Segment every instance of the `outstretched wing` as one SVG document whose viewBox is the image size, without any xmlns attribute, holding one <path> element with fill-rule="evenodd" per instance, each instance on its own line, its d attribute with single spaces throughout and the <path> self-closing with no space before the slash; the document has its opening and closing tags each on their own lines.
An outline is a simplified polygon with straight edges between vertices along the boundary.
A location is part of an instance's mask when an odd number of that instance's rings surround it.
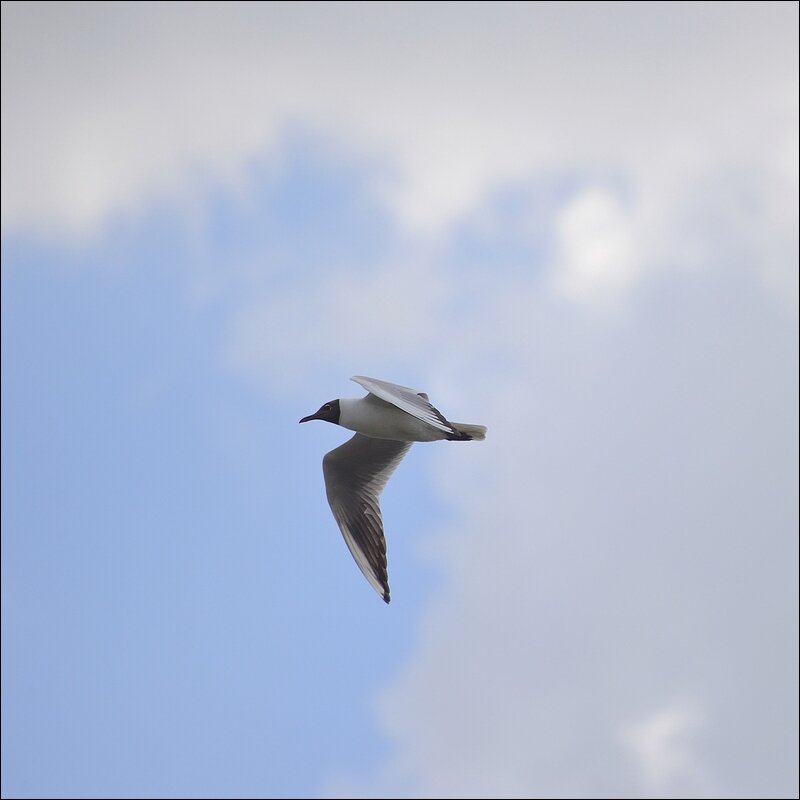
<svg viewBox="0 0 800 800">
<path fill-rule="evenodd" d="M 455 432 L 451 424 L 446 419 L 428 400 L 427 395 L 410 388 L 383 381 L 362 376 L 355 376 L 350 379 L 359 384 L 369 392 L 382 400 L 391 404 L 414 417 L 444 432 L 453 434 Z"/>
<path fill-rule="evenodd" d="M 349 441 L 326 454 L 323 460 L 323 471 L 329 505 L 350 551 L 359 567 L 369 582 L 388 604 L 390 598 L 385 541 L 379 497 L 387 482 L 410 447 L 412 443 L 372 438 L 356 433 Z"/>
</svg>

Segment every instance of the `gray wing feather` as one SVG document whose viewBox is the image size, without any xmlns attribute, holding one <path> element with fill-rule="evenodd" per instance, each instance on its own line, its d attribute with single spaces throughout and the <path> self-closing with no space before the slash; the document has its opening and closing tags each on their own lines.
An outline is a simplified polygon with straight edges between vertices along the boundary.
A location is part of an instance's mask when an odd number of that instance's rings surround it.
<svg viewBox="0 0 800 800">
<path fill-rule="evenodd" d="M 410 447 L 411 443 L 367 437 L 357 433 L 344 444 L 326 454 L 323 460 L 323 471 L 329 505 L 350 551 L 359 567 L 369 582 L 388 604 L 390 599 L 385 540 L 379 497 L 389 479 Z"/>
<path fill-rule="evenodd" d="M 426 394 L 410 388 L 388 382 L 362 376 L 355 376 L 350 378 L 372 394 L 434 427 L 447 433 L 456 433 L 451 423 L 429 402 Z"/>
</svg>

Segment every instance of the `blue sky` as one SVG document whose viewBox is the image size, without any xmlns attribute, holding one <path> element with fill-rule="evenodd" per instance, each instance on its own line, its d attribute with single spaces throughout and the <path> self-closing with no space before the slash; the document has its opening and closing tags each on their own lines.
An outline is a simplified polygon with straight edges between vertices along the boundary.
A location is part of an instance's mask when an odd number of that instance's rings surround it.
<svg viewBox="0 0 800 800">
<path fill-rule="evenodd" d="M 580 10 L 570 5 L 56 5 L 3 3 L 2 468 L 2 796 L 251 796 L 294 797 L 791 796 L 797 793 L 798 306 L 797 301 L 797 6 L 792 4 L 614 5 Z M 336 396 L 359 396 L 351 374 L 369 375 L 425 389 L 448 417 L 489 426 L 484 444 L 415 446 L 384 492 L 392 604 L 382 604 L 354 565 L 326 504 L 320 459 L 349 434 L 330 425 L 297 426 L 297 420 Z"/>
<path fill-rule="evenodd" d="M 10 794 L 140 794 L 313 795 L 329 771 L 381 753 L 379 737 L 370 736 L 369 696 L 410 643 L 412 619 L 430 590 L 431 575 L 424 568 L 411 571 L 413 590 L 388 620 L 351 562 L 325 505 L 320 466 L 322 454 L 339 439 L 333 430 L 303 437 L 296 420 L 321 400 L 310 396 L 305 405 L 265 397 L 220 364 L 221 332 L 229 304 L 223 296 L 203 305 L 191 302 L 185 274 L 192 269 L 192 249 L 179 219 L 140 219 L 76 254 L 12 237 L 4 244 L 4 336 L 4 560 L 5 712 L 4 761 Z M 210 251 L 223 257 L 257 253 L 281 273 L 331 251 L 356 263 L 381 247 L 356 233 L 357 222 L 380 216 L 372 210 L 353 220 L 354 180 L 323 164 L 309 168 L 289 166 L 285 179 L 264 185 L 256 216 L 271 222 L 258 230 L 234 217 L 223 201 L 214 208 Z M 417 525 L 443 515 L 412 459 L 387 498 L 386 514 L 411 506 L 403 515 L 409 532 L 393 549 L 393 571 L 402 574 Z M 46 770 L 39 766 L 40 753 L 48 753 Z M 347 230 L 356 242 L 348 255 Z"/>
</svg>

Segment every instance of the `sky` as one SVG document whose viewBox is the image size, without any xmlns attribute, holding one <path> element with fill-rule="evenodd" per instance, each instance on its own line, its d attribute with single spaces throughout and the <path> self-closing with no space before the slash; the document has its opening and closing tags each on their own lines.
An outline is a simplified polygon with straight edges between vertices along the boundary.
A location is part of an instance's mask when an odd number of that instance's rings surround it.
<svg viewBox="0 0 800 800">
<path fill-rule="evenodd" d="M 798 10 L 797 3 L 79 4 L 2 3 L 2 797 L 794 797 L 798 796 Z M 326 504 L 320 459 L 350 434 L 330 424 L 296 425 L 330 398 L 361 396 L 351 375 L 366 375 L 426 390 L 446 417 L 489 427 L 485 442 L 419 444 L 411 450 L 382 495 L 393 602 L 384 604 L 357 570 Z"/>
</svg>

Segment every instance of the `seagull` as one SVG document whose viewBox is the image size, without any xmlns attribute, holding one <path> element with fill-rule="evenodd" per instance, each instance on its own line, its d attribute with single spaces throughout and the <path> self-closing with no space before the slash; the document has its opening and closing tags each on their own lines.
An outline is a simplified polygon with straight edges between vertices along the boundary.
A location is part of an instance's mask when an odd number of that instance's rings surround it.
<svg viewBox="0 0 800 800">
<path fill-rule="evenodd" d="M 323 459 L 323 471 L 329 505 L 351 553 L 365 577 L 386 603 L 390 602 L 385 539 L 379 497 L 389 479 L 414 442 L 484 440 L 487 428 L 483 426 L 449 422 L 430 402 L 427 394 L 397 384 L 355 375 L 352 380 L 368 391 L 366 397 L 334 399 L 326 403 L 315 413 L 301 419 L 300 423 L 316 420 L 330 422 L 356 432 L 347 442 L 326 454 Z"/>
</svg>

